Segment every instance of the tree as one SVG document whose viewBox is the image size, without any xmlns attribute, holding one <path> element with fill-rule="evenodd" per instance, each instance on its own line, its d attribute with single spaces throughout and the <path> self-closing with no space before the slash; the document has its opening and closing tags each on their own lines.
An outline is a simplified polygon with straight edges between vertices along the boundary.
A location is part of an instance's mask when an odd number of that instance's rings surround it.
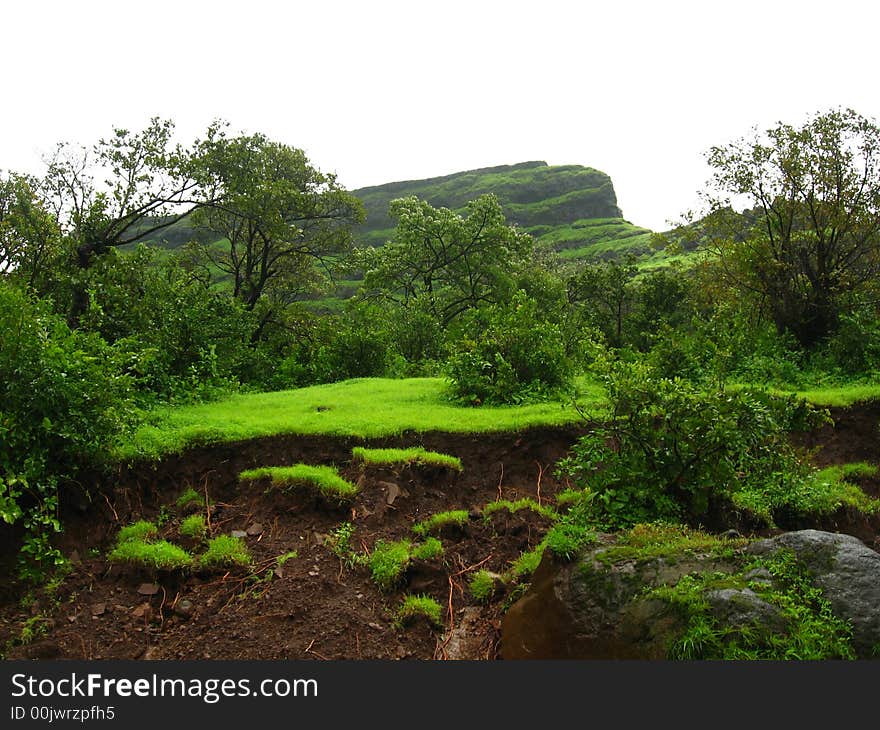
<svg viewBox="0 0 880 730">
<path fill-rule="evenodd" d="M 75 253 L 75 266 L 81 270 L 89 269 L 96 259 L 113 248 L 147 238 L 172 225 L 209 201 L 197 167 L 192 164 L 199 148 L 211 141 L 220 127 L 216 124 L 210 127 L 205 141 L 197 140 L 189 149 L 173 142 L 173 121 L 153 118 L 144 130 L 136 133 L 117 127 L 109 138 L 100 140 L 90 149 L 62 143 L 57 146 L 40 187 L 46 205 L 53 213 L 60 229 L 70 240 Z M 74 287 L 68 319 L 74 326 L 89 304 L 85 286 Z"/>
<path fill-rule="evenodd" d="M 38 181 L 26 176 L 11 173 L 4 178 L 0 178 L 0 271 L 13 275 L 28 287 L 34 288 L 42 276 L 48 261 L 58 254 L 60 249 L 60 231 L 52 215 L 43 207 L 37 193 Z"/>
<path fill-rule="evenodd" d="M 610 345 L 620 348 L 623 344 L 623 331 L 626 317 L 634 305 L 636 289 L 634 282 L 637 271 L 634 257 L 629 257 L 622 263 L 615 261 L 586 265 L 578 272 L 568 279 L 567 285 L 569 305 L 582 305 L 587 311 L 587 319 L 602 331 Z"/>
<path fill-rule="evenodd" d="M 334 175 L 322 173 L 311 165 L 303 151 L 271 140 L 261 134 L 229 138 L 219 135 L 206 145 L 199 162 L 213 191 L 214 202 L 201 208 L 194 217 L 195 221 L 229 241 L 224 248 L 208 252 L 215 264 L 232 278 L 233 295 L 252 311 L 265 294 L 283 304 L 293 301 L 315 282 L 318 272 L 315 264 L 327 262 L 328 258 L 350 249 L 352 225 L 363 219 L 361 202 L 340 187 Z"/>
<path fill-rule="evenodd" d="M 850 296 L 863 290 L 880 272 L 880 130 L 874 122 L 848 109 L 816 114 L 800 127 L 780 123 L 760 135 L 757 131 L 730 144 L 711 148 L 707 159 L 715 172 L 704 195 L 708 203 L 708 214 L 701 226 L 711 249 L 718 253 L 725 276 L 741 290 L 755 293 L 772 318 L 779 332 L 791 332 L 802 346 L 812 346 L 836 330 L 842 307 Z M 746 205 L 743 213 L 734 212 L 735 204 Z"/>
<path fill-rule="evenodd" d="M 406 307 L 421 307 L 445 327 L 466 310 L 503 301 L 512 289 L 512 275 L 532 254 L 534 243 L 530 236 L 507 224 L 499 202 L 494 195 L 488 194 L 468 203 L 465 217 L 447 208 L 437 209 L 413 196 L 392 201 L 388 213 L 399 221 L 392 239 L 382 247 L 360 252 L 365 270 L 364 287 Z"/>
</svg>

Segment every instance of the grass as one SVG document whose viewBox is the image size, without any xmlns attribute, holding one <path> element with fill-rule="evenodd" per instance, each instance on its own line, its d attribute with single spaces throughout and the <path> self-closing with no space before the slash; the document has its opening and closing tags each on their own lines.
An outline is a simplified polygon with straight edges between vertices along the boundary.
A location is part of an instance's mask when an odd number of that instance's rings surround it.
<svg viewBox="0 0 880 730">
<path fill-rule="evenodd" d="M 415 559 L 424 560 L 430 560 L 438 558 L 442 556 L 444 552 L 442 544 L 440 540 L 434 537 L 429 537 L 422 543 L 413 547 L 411 551 L 411 557 Z"/>
<path fill-rule="evenodd" d="M 743 539 L 728 539 L 712 535 L 677 524 L 662 523 L 636 524 L 630 530 L 619 535 L 617 543 L 597 554 L 597 560 L 608 565 L 633 560 L 637 561 L 661 558 L 684 553 L 727 555 L 747 542 Z"/>
<path fill-rule="evenodd" d="M 412 529 L 415 534 L 422 536 L 432 533 L 441 531 L 444 527 L 453 526 L 463 529 L 469 519 L 469 512 L 466 510 L 453 510 L 435 514 L 427 519 L 414 525 Z"/>
<path fill-rule="evenodd" d="M 774 526 L 774 513 L 791 514 L 814 517 L 829 515 L 841 508 L 851 508 L 865 515 L 880 514 L 880 501 L 865 494 L 859 487 L 846 479 L 873 476 L 877 473 L 877 468 L 864 462 L 850 464 L 833 466 L 817 471 L 793 485 L 788 484 L 780 485 L 771 484 L 760 490 L 742 490 L 731 495 L 732 502 L 738 508 L 750 512 L 770 526 Z"/>
<path fill-rule="evenodd" d="M 195 507 L 200 507 L 203 503 L 203 497 L 191 487 L 189 487 L 177 498 L 176 505 L 178 510 L 185 511 L 189 510 Z"/>
<path fill-rule="evenodd" d="M 492 599 L 496 591 L 497 576 L 482 568 L 472 576 L 469 582 L 469 590 L 474 599 L 481 603 L 487 603 Z"/>
<path fill-rule="evenodd" d="M 506 510 L 512 513 L 525 509 L 530 510 L 552 521 L 559 520 L 559 514 L 551 507 L 544 505 L 539 505 L 536 501 L 529 498 L 524 498 L 516 501 L 504 500 L 497 500 L 486 505 L 483 509 L 483 515 L 487 518 L 492 514 L 502 510 Z"/>
<path fill-rule="evenodd" d="M 278 567 L 282 567 L 289 561 L 298 558 L 298 551 L 294 550 L 280 555 L 276 557 L 276 564 Z"/>
<path fill-rule="evenodd" d="M 249 550 L 243 540 L 227 535 L 221 535 L 210 540 L 205 553 L 200 556 L 199 561 L 200 567 L 208 569 L 219 568 L 246 567 L 251 564 L 252 560 Z"/>
<path fill-rule="evenodd" d="M 158 533 L 158 528 L 154 523 L 142 520 L 121 528 L 117 536 L 117 546 L 132 541 L 139 541 L 145 543 L 151 541 Z"/>
<path fill-rule="evenodd" d="M 382 591 L 389 591 L 399 584 L 402 580 L 411 558 L 411 544 L 407 539 L 394 542 L 388 542 L 380 540 L 375 545 L 368 562 L 373 580 Z"/>
<path fill-rule="evenodd" d="M 546 545 L 542 542 L 533 549 L 523 553 L 511 563 L 510 572 L 515 579 L 520 580 L 529 578 L 537 568 L 541 561 Z"/>
<path fill-rule="evenodd" d="M 358 492 L 357 486 L 342 478 L 333 467 L 298 464 L 293 466 L 281 467 L 264 467 L 242 471 L 239 476 L 240 480 L 249 481 L 266 478 L 270 479 L 272 486 L 284 489 L 303 487 L 314 489 L 323 497 L 335 502 L 347 502 L 354 498 Z"/>
<path fill-rule="evenodd" d="M 182 548 L 164 540 L 150 543 L 135 538 L 119 543 L 107 558 L 111 561 L 166 571 L 180 570 L 192 567 L 194 558 Z"/>
<path fill-rule="evenodd" d="M 375 449 L 360 447 L 355 447 L 352 451 L 354 460 L 373 465 L 384 465 L 413 464 L 437 466 L 448 468 L 461 472 L 463 467 L 459 458 L 450 455 L 426 450 L 423 447 Z"/>
<path fill-rule="evenodd" d="M 181 523 L 179 529 L 179 533 L 184 537 L 199 541 L 205 538 L 207 532 L 207 528 L 204 516 L 200 514 L 194 514 L 184 519 Z"/>
<path fill-rule="evenodd" d="M 401 625 L 408 623 L 418 618 L 423 617 L 427 619 L 430 623 L 438 627 L 442 627 L 443 623 L 442 618 L 442 607 L 439 602 L 432 598 L 424 595 L 407 595 L 403 600 L 401 605 L 397 611 L 397 616 L 398 620 Z"/>
<path fill-rule="evenodd" d="M 161 407 L 149 413 L 144 424 L 127 440 L 117 445 L 115 457 L 125 460 L 144 458 L 157 459 L 166 454 L 178 453 L 197 445 L 234 442 L 283 434 L 316 434 L 373 438 L 399 435 L 407 431 L 473 433 L 520 431 L 529 427 L 561 425 L 579 422 L 582 418 L 569 403 L 553 402 L 516 406 L 476 408 L 455 404 L 447 398 L 445 381 L 440 378 L 412 378 L 406 379 L 362 378 L 292 390 L 267 393 L 240 394 L 215 402 L 177 407 Z M 602 386 L 582 377 L 578 382 L 578 401 L 591 414 L 604 406 Z"/>
</svg>

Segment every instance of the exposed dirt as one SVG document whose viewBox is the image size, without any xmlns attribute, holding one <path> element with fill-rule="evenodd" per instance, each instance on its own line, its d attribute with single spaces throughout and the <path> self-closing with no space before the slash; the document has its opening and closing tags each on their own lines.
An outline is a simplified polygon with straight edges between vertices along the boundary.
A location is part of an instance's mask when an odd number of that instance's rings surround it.
<svg viewBox="0 0 880 730">
<path fill-rule="evenodd" d="M 432 467 L 368 467 L 350 462 L 351 448 L 358 440 L 286 437 L 196 450 L 155 465 L 144 464 L 119 471 L 105 501 L 97 500 L 85 514 L 72 510 L 64 536 L 64 551 L 75 563 L 59 590 L 57 607 L 39 599 L 30 609 L 32 616 L 48 616 L 41 639 L 8 650 L 7 657 L 112 659 L 223 658 L 264 659 L 309 658 L 442 658 L 451 652 L 459 658 L 494 658 L 503 594 L 487 606 L 479 605 L 466 590 L 469 576 L 480 567 L 501 574 L 516 557 L 538 544 L 549 523 L 531 510 L 497 512 L 486 520 L 479 512 L 491 500 L 530 497 L 550 505 L 562 485 L 553 476 L 553 466 L 579 435 L 577 429 L 540 429 L 519 434 L 470 436 L 431 434 L 368 442 L 368 446 L 417 445 L 461 457 L 464 472 Z M 246 538 L 257 572 L 242 569 L 208 575 L 158 574 L 121 568 L 105 560 L 120 527 L 139 519 L 163 520 L 162 535 L 182 544 L 176 533 L 180 518 L 173 503 L 190 486 L 215 502 L 209 516 L 214 535 L 261 526 Z M 377 540 L 413 538 L 412 525 L 433 514 L 450 509 L 468 509 L 472 516 L 464 529 L 447 529 L 440 535 L 446 552 L 441 560 L 414 561 L 403 585 L 388 594 L 377 589 L 366 567 L 346 568 L 325 542 L 328 534 L 345 521 L 355 526 L 353 543 L 360 552 L 373 548 Z M 268 483 L 239 484 L 238 473 L 248 467 L 297 463 L 336 464 L 341 474 L 362 487 L 352 507 L 340 510 L 306 494 L 267 490 Z M 444 631 L 421 620 L 401 628 L 394 613 L 405 594 L 430 595 L 444 606 Z M 4 612 L 2 643 L 21 632 L 21 609 L 10 602 Z M 159 586 L 155 595 L 142 595 L 138 590 L 145 582 Z M 278 570 L 275 557 L 293 551 L 298 553 Z M 466 637 L 448 630 L 464 623 L 468 626 Z"/>
<path fill-rule="evenodd" d="M 516 557 L 538 544 L 549 523 L 530 510 L 481 516 L 482 507 L 493 500 L 529 497 L 551 505 L 563 485 L 553 476 L 554 466 L 582 432 L 578 427 L 486 435 L 423 434 L 368 441 L 341 438 L 285 437 L 196 449 L 157 463 L 121 468 L 89 506 L 69 498 L 62 549 L 74 564 L 52 602 L 42 596 L 24 610 L 13 591 L 0 596 L 0 646 L 9 646 L 7 658 L 224 659 L 495 658 L 501 613 L 512 589 L 505 588 L 486 606 L 475 601 L 467 589 L 468 579 L 479 567 L 502 574 Z M 243 530 L 256 567 L 209 574 L 154 574 L 113 566 L 105 559 L 120 527 L 141 518 L 160 521 L 163 534 L 181 544 L 176 532 L 182 515 L 173 507 L 178 496 L 190 486 L 215 503 L 209 513 L 213 535 Z M 344 521 L 355 526 L 353 544 L 359 552 L 371 549 L 378 540 L 413 538 L 412 525 L 436 512 L 465 508 L 472 514 L 465 528 L 441 533 L 445 553 L 441 560 L 414 561 L 404 583 L 387 594 L 375 586 L 366 567 L 346 567 L 330 548 L 326 537 Z M 793 436 L 796 444 L 812 451 L 818 465 L 863 461 L 880 464 L 877 447 L 880 403 L 832 411 L 836 426 Z M 339 510 L 305 494 L 268 490 L 266 483 L 239 484 L 238 474 L 246 468 L 299 463 L 336 465 L 341 474 L 362 487 L 351 507 Z M 352 446 L 420 446 L 460 457 L 465 471 L 420 467 L 368 467 L 350 462 Z M 444 606 L 444 629 L 438 629 L 421 620 L 400 627 L 394 614 L 405 594 L 428 594 Z M 875 547 L 880 521 L 841 511 L 820 524 L 780 524 L 783 528 L 815 527 L 851 533 Z M 39 635 L 26 645 L 14 645 L 28 617 Z M 870 494 L 880 497 L 880 480 L 871 478 L 859 483 Z M 278 569 L 276 557 L 293 551 L 298 554 Z M 138 592 L 144 583 L 158 587 L 152 596 Z"/>
</svg>

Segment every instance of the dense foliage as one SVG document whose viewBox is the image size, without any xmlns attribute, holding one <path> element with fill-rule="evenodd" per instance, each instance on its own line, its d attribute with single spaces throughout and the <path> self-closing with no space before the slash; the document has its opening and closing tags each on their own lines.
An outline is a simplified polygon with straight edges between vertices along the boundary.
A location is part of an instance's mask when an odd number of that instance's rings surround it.
<svg viewBox="0 0 880 730">
<path fill-rule="evenodd" d="M 877 126 L 851 111 L 834 111 L 710 151 L 716 175 L 707 192 L 707 215 L 672 235 L 677 256 L 653 257 L 645 233 L 622 220 L 607 176 L 589 168 L 525 165 L 365 191 L 367 246 L 353 247 L 364 215 L 360 201 L 295 149 L 259 134 L 231 136 L 220 122 L 186 146 L 174 141 L 172 122 L 153 119 L 143 131 L 116 130 L 90 148 L 60 144 L 42 176 L 0 175 L 0 516 L 28 531 L 24 552 L 38 562 L 54 561 L 48 538 L 57 525 L 59 495 L 91 488 L 91 477 L 128 426 L 156 405 L 204 400 L 242 390 L 277 390 L 363 377 L 445 376 L 451 405 L 496 406 L 570 397 L 580 376 L 606 387 L 612 417 L 578 445 L 563 468 L 591 497 L 577 502 L 585 521 L 615 526 L 661 517 L 696 522 L 720 499 L 769 513 L 805 490 L 810 477 L 783 437 L 807 413 L 801 405 L 768 397 L 764 386 L 793 390 L 845 382 L 873 383 L 880 372 L 880 320 L 877 309 L 878 227 Z M 751 194 L 750 208 L 736 213 L 732 200 Z"/>
</svg>

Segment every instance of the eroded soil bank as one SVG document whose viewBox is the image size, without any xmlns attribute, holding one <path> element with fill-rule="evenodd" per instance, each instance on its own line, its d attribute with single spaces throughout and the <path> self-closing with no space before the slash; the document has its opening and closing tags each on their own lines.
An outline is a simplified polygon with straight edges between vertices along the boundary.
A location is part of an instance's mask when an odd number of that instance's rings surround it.
<svg viewBox="0 0 880 730">
<path fill-rule="evenodd" d="M 564 487 L 553 471 L 583 428 L 531 429 L 517 434 L 412 434 L 377 440 L 287 436 L 191 450 L 158 463 L 121 467 L 104 485 L 104 494 L 87 505 L 69 504 L 62 547 L 73 566 L 52 599 L 41 595 L 23 606 L 20 596 L 7 589 L 0 606 L 0 642 L 9 658 L 221 659 L 496 658 L 501 614 L 517 589 L 508 586 L 487 603 L 478 603 L 468 591 L 468 580 L 478 568 L 502 574 L 519 555 L 537 545 L 550 523 L 532 510 L 500 511 L 487 518 L 480 513 L 487 503 L 528 497 L 553 507 L 555 495 Z M 177 497 L 190 487 L 207 496 L 214 505 L 208 514 L 213 535 L 242 531 L 254 559 L 253 568 L 194 574 L 158 574 L 112 565 L 106 558 L 120 527 L 141 518 L 156 521 L 171 535 L 182 517 L 174 507 Z M 379 542 L 413 537 L 412 526 L 437 511 L 468 509 L 471 517 L 463 529 L 446 529 L 439 535 L 445 551 L 442 560 L 414 561 L 404 583 L 390 592 L 380 591 L 367 567 L 347 567 L 328 546 L 328 536 L 346 521 L 354 527 L 352 546 L 363 553 Z M 880 464 L 877 448 L 880 403 L 834 410 L 835 427 L 793 437 L 798 445 L 811 449 L 817 465 L 864 461 Z M 340 510 L 308 495 L 267 489 L 267 483 L 239 483 L 238 473 L 253 467 L 301 463 L 335 465 L 343 476 L 360 485 L 360 493 L 351 506 Z M 435 467 L 373 467 L 351 462 L 351 448 L 357 445 L 380 447 L 417 445 L 461 458 L 463 473 Z M 394 614 L 406 594 L 429 595 L 443 605 L 443 629 L 421 620 L 402 627 Z M 814 526 L 853 534 L 875 548 L 879 522 L 841 512 Z M 867 479 L 859 484 L 871 495 L 880 496 L 880 479 Z M 31 641 L 22 644 L 22 629 L 30 627 Z M 278 568 L 278 555 L 297 553 Z"/>
</svg>

